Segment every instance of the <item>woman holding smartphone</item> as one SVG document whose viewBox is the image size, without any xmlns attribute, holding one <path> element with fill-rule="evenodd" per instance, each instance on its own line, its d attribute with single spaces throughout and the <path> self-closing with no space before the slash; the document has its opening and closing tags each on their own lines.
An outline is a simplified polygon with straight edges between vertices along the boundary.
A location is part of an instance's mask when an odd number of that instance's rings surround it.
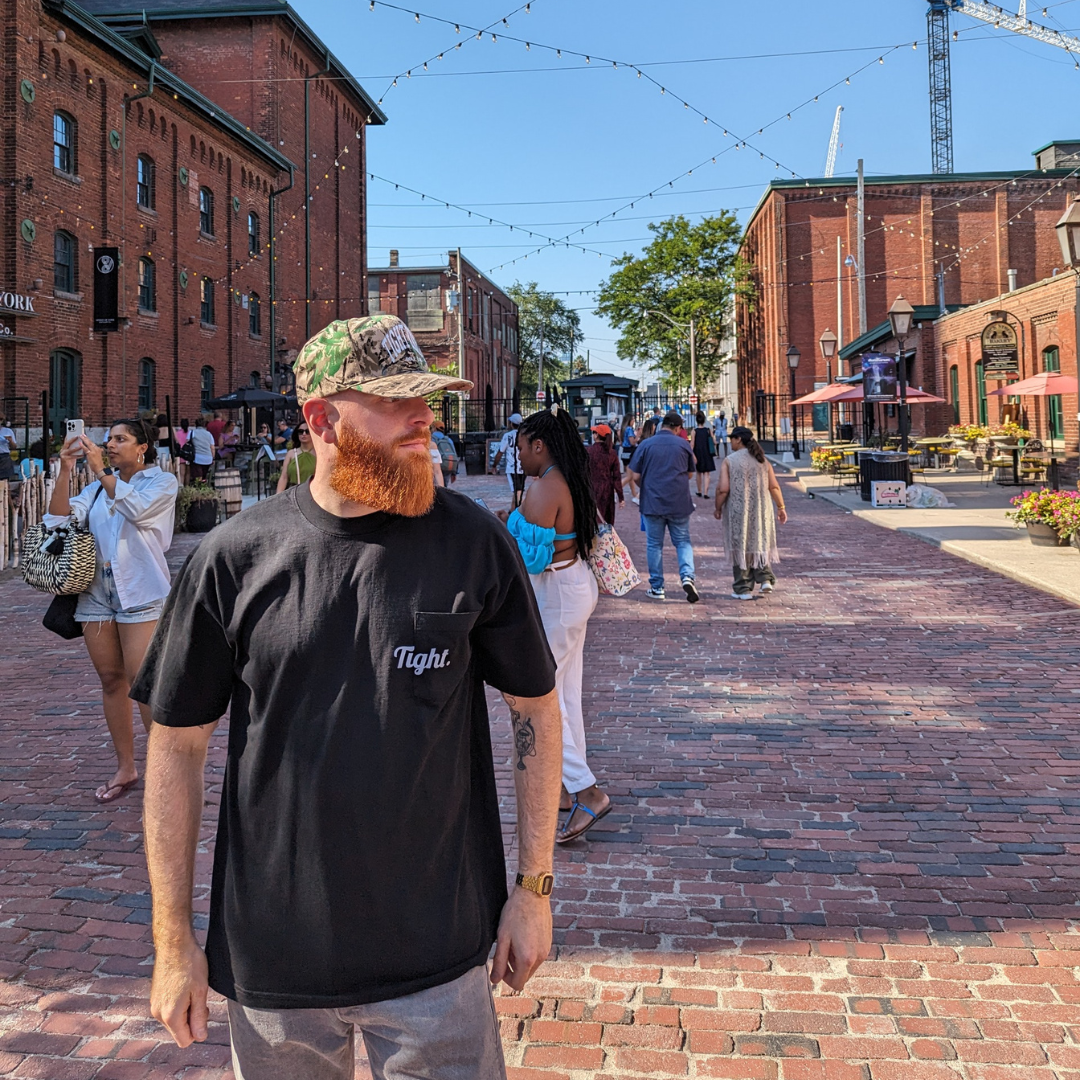
<svg viewBox="0 0 1080 1080">
<path fill-rule="evenodd" d="M 135 785 L 139 777 L 135 764 L 132 703 L 128 696 L 130 685 L 139 669 L 171 585 L 165 554 L 172 542 L 177 479 L 156 465 L 156 431 L 140 419 L 124 419 L 112 424 L 107 442 L 108 468 L 102 450 L 82 434 L 69 436 L 60 455 L 60 470 L 44 524 L 54 528 L 75 521 L 91 530 L 97 549 L 95 577 L 89 588 L 79 596 L 75 619 L 84 625 L 84 641 L 102 686 L 104 711 L 118 764 L 112 779 L 96 789 L 94 798 L 102 804 L 114 801 Z M 85 457 L 95 480 L 77 496 L 69 498 L 70 479 L 76 460 Z M 139 704 L 143 724 L 148 732 L 151 719 L 147 707 Z"/>
</svg>

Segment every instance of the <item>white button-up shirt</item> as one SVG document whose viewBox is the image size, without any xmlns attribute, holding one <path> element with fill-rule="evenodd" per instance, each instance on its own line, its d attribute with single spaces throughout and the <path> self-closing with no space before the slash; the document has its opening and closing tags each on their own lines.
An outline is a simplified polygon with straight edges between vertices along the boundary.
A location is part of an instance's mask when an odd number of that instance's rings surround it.
<svg viewBox="0 0 1080 1080">
<path fill-rule="evenodd" d="M 135 473 L 129 483 L 116 478 L 115 496 L 110 499 L 105 492 L 95 499 L 102 484 L 96 481 L 70 500 L 71 514 L 67 516 L 45 515 L 43 520 L 46 527 L 56 527 L 74 520 L 91 531 L 97 545 L 99 562 L 111 563 L 115 587 L 122 607 L 126 609 L 143 606 L 166 597 L 170 589 L 170 576 L 165 557 L 172 542 L 178 481 L 174 475 L 154 466 Z"/>
</svg>

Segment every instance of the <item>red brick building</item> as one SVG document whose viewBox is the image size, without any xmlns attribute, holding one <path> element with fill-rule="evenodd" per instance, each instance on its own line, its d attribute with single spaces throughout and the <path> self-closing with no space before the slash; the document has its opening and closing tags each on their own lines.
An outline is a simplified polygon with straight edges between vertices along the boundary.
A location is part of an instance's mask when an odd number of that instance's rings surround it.
<svg viewBox="0 0 1080 1080">
<path fill-rule="evenodd" d="M 411 327 L 431 366 L 460 373 L 475 384 L 470 398 L 482 401 L 489 392 L 494 399 L 512 399 L 517 391 L 519 379 L 519 334 L 517 305 L 498 286 L 461 255 L 460 250 L 449 252 L 446 264 L 424 267 L 400 267 L 397 250 L 391 250 L 389 266 L 369 268 L 369 311 L 379 310 L 398 316 Z"/>
<path fill-rule="evenodd" d="M 277 233 L 274 289 L 277 301 L 270 314 L 277 343 L 275 363 L 286 380 L 292 376 L 288 366 L 302 343 L 332 320 L 366 313 L 366 128 L 386 122 L 383 114 L 350 73 L 288 3 L 275 0 L 83 0 L 90 10 L 123 32 L 139 33 L 144 25 L 160 46 L 162 63 L 296 164 L 291 188 L 287 177 L 276 186 L 284 189 L 273 205 L 274 221 L 258 222 L 260 240 Z"/>
<path fill-rule="evenodd" d="M 174 418 L 196 415 L 205 399 L 269 377 L 274 341 L 278 364 L 287 364 L 308 335 L 339 316 L 365 312 L 364 135 L 367 123 L 384 120 L 364 93 L 285 4 L 259 15 L 203 1 L 201 19 L 95 16 L 69 0 L 14 0 L 4 6 L 3 172 L 0 195 L 4 240 L 0 247 L 0 374 L 5 411 L 19 424 L 28 399 L 32 429 L 40 425 L 40 394 L 49 389 L 52 425 L 77 415 L 96 427 L 109 418 L 172 403 Z M 119 330 L 93 331 L 93 249 L 119 249 Z M 195 58 L 216 48 L 217 74 Z M 202 91 L 184 79 L 177 69 L 207 78 Z M 226 74 L 243 81 L 222 85 Z"/>
<path fill-rule="evenodd" d="M 1039 168 L 1024 172 L 869 177 L 865 184 L 865 238 L 866 324 L 868 331 L 886 321 L 888 308 L 899 294 L 923 310 L 974 304 L 1007 291 L 1012 270 L 1021 287 L 1049 277 L 1062 260 L 1054 226 L 1080 185 L 1072 170 Z M 752 414 L 756 390 L 786 400 L 790 381 L 785 352 L 794 343 L 802 358 L 796 374 L 796 390 L 801 396 L 826 381 L 829 373 L 817 342 L 827 327 L 840 335 L 842 347 L 860 336 L 857 267 L 846 260 L 857 260 L 858 213 L 856 184 L 849 178 L 775 181 L 764 194 L 746 227 L 742 248 L 758 293 L 753 303 L 739 302 L 736 321 L 740 403 Z M 946 397 L 937 370 L 917 348 L 911 369 L 913 384 Z M 831 376 L 850 372 L 833 358 Z"/>
<path fill-rule="evenodd" d="M 931 357 L 948 400 L 948 421 L 957 423 L 996 424 L 1002 420 L 1010 398 L 987 396 L 1004 384 L 984 375 L 980 334 L 987 323 L 1003 317 L 1020 331 L 1020 379 L 1051 370 L 1077 377 L 1077 347 L 1080 328 L 1080 279 L 1071 270 L 951 314 L 933 323 Z M 1019 398 L 1020 420 L 1042 439 L 1053 438 L 1071 456 L 1076 454 L 1079 435 L 1077 420 L 1078 402 L 1076 394 L 1047 398 Z"/>
</svg>

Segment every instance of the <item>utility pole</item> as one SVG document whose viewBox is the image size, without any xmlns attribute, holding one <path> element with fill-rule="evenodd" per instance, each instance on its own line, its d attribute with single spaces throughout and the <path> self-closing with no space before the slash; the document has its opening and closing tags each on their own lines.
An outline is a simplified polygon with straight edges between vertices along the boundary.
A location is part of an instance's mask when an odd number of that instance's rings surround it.
<svg viewBox="0 0 1080 1080">
<path fill-rule="evenodd" d="M 859 336 L 864 335 L 867 331 L 866 287 L 865 270 L 865 196 L 864 163 L 860 157 L 857 167 L 857 270 L 859 317 Z"/>
<path fill-rule="evenodd" d="M 690 372 L 691 394 L 696 396 L 698 392 L 697 387 L 696 364 L 696 323 L 694 317 L 691 316 L 689 325 L 690 349 Z"/>
<path fill-rule="evenodd" d="M 544 350 L 544 333 L 543 316 L 541 311 L 540 331 L 538 361 L 538 375 L 537 390 L 539 394 L 544 392 L 543 372 Z"/>
</svg>

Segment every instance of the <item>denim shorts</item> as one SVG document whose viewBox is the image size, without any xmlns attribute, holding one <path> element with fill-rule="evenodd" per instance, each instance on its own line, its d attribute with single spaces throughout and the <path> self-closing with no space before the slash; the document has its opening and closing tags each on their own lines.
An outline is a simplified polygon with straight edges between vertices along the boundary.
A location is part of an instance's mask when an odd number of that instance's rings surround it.
<svg viewBox="0 0 1080 1080">
<path fill-rule="evenodd" d="M 121 624 L 131 624 L 157 621 L 160 617 L 164 601 L 160 599 L 144 605 L 127 609 L 122 608 L 115 586 L 111 564 L 99 564 L 93 581 L 88 589 L 79 595 L 74 621 L 81 623 L 114 621 Z"/>
</svg>

